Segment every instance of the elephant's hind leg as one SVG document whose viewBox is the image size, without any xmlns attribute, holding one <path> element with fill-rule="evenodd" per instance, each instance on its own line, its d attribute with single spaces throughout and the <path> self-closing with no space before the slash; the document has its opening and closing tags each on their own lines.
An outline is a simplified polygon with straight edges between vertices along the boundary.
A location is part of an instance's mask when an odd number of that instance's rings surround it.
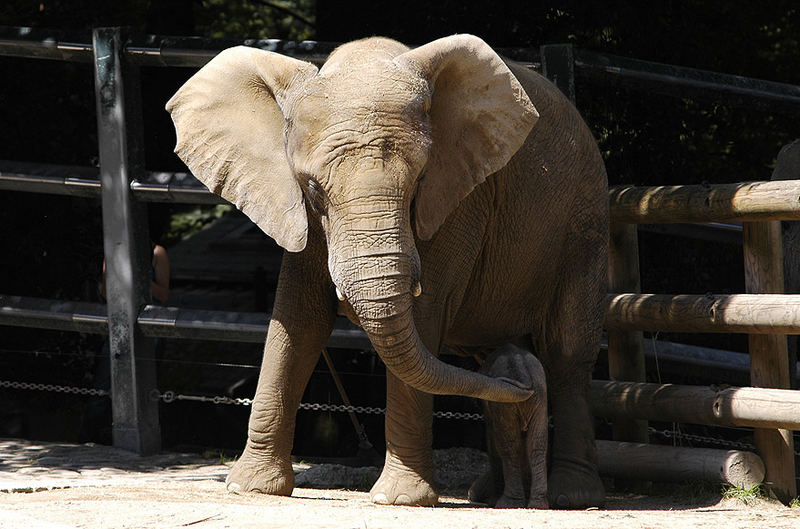
<svg viewBox="0 0 800 529">
<path fill-rule="evenodd" d="M 606 276 L 606 253 L 600 251 L 588 254 L 578 247 L 567 263 L 559 300 L 551 316 L 551 323 L 544 333 L 547 338 L 536 346 L 547 375 L 548 395 L 553 421 L 552 457 L 548 488 L 549 503 L 552 508 L 572 508 L 601 507 L 605 501 L 604 487 L 598 473 L 593 420 L 588 403 L 588 394 L 593 369 L 600 344 Z M 587 247 L 600 247 L 596 242 L 586 241 Z"/>
</svg>

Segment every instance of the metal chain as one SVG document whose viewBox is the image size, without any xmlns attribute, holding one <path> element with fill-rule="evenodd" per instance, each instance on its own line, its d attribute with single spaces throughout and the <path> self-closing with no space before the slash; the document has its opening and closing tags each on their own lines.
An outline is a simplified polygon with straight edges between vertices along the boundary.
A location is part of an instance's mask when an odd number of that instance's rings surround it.
<svg viewBox="0 0 800 529">
<path fill-rule="evenodd" d="M 220 396 L 186 395 L 170 391 L 162 393 L 155 389 L 150 394 L 151 399 L 169 403 L 180 401 L 202 402 L 216 404 L 251 406 L 254 399 Z M 20 382 L 0 380 L 0 388 L 66 393 L 93 396 L 110 396 L 109 390 L 47 384 Z M 370 414 L 381 415 L 385 414 L 385 408 L 328 404 L 322 403 L 300 403 L 300 409 L 306 410 L 340 412 L 352 412 L 360 414 Z M 477 420 L 483 420 L 482 415 L 478 413 L 446 412 L 434 412 L 434 417 L 446 419 Z"/>
<path fill-rule="evenodd" d="M 748 443 L 725 440 L 726 439 L 716 438 L 680 432 L 667 429 L 663 430 L 657 430 L 652 427 L 648 427 L 649 433 L 661 436 L 668 439 L 672 438 L 703 443 L 712 444 L 745 450 L 753 451 L 757 448 L 752 444 Z"/>
<path fill-rule="evenodd" d="M 178 394 L 172 391 L 167 391 L 162 394 L 156 389 L 152 389 L 150 396 L 152 400 L 160 400 L 166 403 L 171 403 L 177 401 L 183 401 L 206 402 L 216 404 L 242 405 L 247 406 L 252 404 L 252 399 L 240 398 L 233 398 L 225 396 L 214 396 L 188 395 Z"/>
<path fill-rule="evenodd" d="M 352 412 L 360 414 L 370 414 L 381 415 L 385 413 L 385 408 L 356 406 L 339 405 L 320 403 L 301 403 L 299 407 L 305 410 L 340 412 Z"/>
<path fill-rule="evenodd" d="M 252 405 L 253 400 L 245 398 L 234 398 L 223 396 L 212 397 L 208 396 L 186 395 L 179 394 L 172 391 L 167 391 L 162 394 L 157 390 L 153 390 L 151 398 L 167 403 L 178 401 L 184 401 L 207 402 L 216 404 L 242 405 L 247 406 Z M 375 407 L 355 406 L 321 403 L 301 403 L 299 408 L 305 410 L 339 412 L 380 415 L 385 414 L 385 408 Z M 446 419 L 473 420 L 484 420 L 480 413 L 446 412 L 434 412 L 434 417 Z"/>
<path fill-rule="evenodd" d="M 466 420 L 477 420 L 479 421 L 484 419 L 483 415 L 479 413 L 453 412 L 434 412 L 434 417 L 437 418 L 451 419 Z"/>
<path fill-rule="evenodd" d="M 672 438 L 717 445 L 743 450 L 752 451 L 757 451 L 756 446 L 750 443 L 731 441 L 724 439 L 704 436 L 693 434 L 684 433 L 667 429 L 659 431 L 652 427 L 648 427 L 649 433 L 661 436 L 668 439 Z M 794 455 L 800 458 L 800 450 L 795 450 Z M 795 446 L 798 446 L 799 437 L 795 435 Z"/>
<path fill-rule="evenodd" d="M 66 393 L 95 396 L 109 396 L 109 391 L 101 389 L 76 387 L 68 386 L 45 384 L 20 382 L 0 380 L 0 388 L 4 388 L 53 392 Z"/>
<path fill-rule="evenodd" d="M 21 382 L 0 380 L 0 388 L 66 393 L 93 396 L 110 396 L 109 390 L 47 384 Z M 169 391 L 161 393 L 155 388 L 151 393 L 151 399 L 171 403 L 177 401 L 185 401 L 204 402 L 216 404 L 238 405 L 249 406 L 253 404 L 253 399 L 218 396 L 184 395 Z M 751 451 L 757 449 L 752 444 L 674 431 L 669 429 L 659 430 L 649 426 L 648 432 L 668 439 L 672 438 L 717 445 Z M 339 412 L 354 412 L 360 414 L 371 414 L 380 415 L 385 414 L 385 408 L 328 404 L 322 403 L 301 403 L 299 407 L 304 410 Z M 483 420 L 483 416 L 479 413 L 451 412 L 434 412 L 434 418 L 464 420 Z M 795 451 L 795 456 L 800 456 L 800 451 Z"/>
</svg>

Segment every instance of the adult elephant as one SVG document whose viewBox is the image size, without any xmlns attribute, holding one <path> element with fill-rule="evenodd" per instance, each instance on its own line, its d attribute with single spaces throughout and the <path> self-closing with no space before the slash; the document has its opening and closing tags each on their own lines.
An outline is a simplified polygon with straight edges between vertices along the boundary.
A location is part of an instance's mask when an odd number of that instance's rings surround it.
<svg viewBox="0 0 800 529">
<path fill-rule="evenodd" d="M 607 184 L 603 163 L 592 136 L 575 109 L 550 82 L 520 65 L 504 61 L 478 37 L 457 34 L 411 50 L 392 39 L 372 38 L 340 46 L 319 70 L 312 64 L 269 52 L 242 47 L 225 50 L 194 75 L 167 104 L 177 129 L 177 153 L 209 189 L 232 202 L 285 249 L 245 451 L 228 476 L 228 489 L 289 495 L 295 486 L 290 460 L 296 411 L 309 378 L 339 310 L 363 327 L 387 367 L 386 458 L 382 474 L 370 493 L 375 503 L 435 504 L 431 442 L 432 394 L 456 394 L 509 402 L 526 400 L 532 392 L 517 382 L 453 368 L 435 357 L 443 346 L 469 354 L 481 354 L 507 342 L 535 351 L 546 371 L 555 432 L 548 490 L 552 505 L 576 507 L 601 504 L 604 496 L 597 471 L 587 392 L 600 338 L 607 265 Z"/>
</svg>

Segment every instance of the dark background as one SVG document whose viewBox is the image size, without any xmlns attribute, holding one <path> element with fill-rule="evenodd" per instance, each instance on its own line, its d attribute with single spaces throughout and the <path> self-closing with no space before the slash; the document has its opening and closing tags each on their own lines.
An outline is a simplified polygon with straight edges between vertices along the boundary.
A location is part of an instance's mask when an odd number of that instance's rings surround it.
<svg viewBox="0 0 800 529">
<path fill-rule="evenodd" d="M 800 12 L 795 1 L 752 2 L 742 1 L 569 2 L 369 1 L 143 0 L 13 1 L 0 4 L 0 25 L 46 27 L 88 42 L 92 27 L 122 25 L 140 33 L 240 39 L 249 38 L 312 39 L 336 43 L 372 35 L 390 36 L 411 45 L 459 32 L 475 33 L 497 48 L 534 47 L 550 43 L 572 43 L 576 48 L 800 85 Z M 800 109 L 778 108 L 706 94 L 666 95 L 606 81 L 577 84 L 577 105 L 594 132 L 607 164 L 610 184 L 642 185 L 732 182 L 769 179 L 779 147 L 799 137 Z M 70 300 L 96 301 L 102 258 L 102 228 L 98 200 L 2 191 L 0 195 L 0 293 Z M 0 57 L 0 159 L 92 166 L 98 163 L 92 65 Z M 657 293 L 744 292 L 741 246 L 644 233 L 640 236 L 643 291 Z M 96 382 L 96 365 L 103 346 L 101 336 L 0 327 L 0 379 L 91 386 Z M 107 440 L 107 432 L 86 431 L 86 398 L 0 389 L 0 434 L 67 440 Z M 147 170 L 185 171 L 173 153 L 174 131 L 163 104 L 192 71 L 183 69 L 143 68 L 142 85 Z M 224 410 L 217 406 L 193 405 L 164 420 L 165 445 L 238 449 L 243 445 L 246 409 Z M 343 414 L 334 419 L 318 415 L 297 427 L 312 441 L 298 446 L 314 452 L 326 439 L 325 455 L 352 455 L 356 443 Z M 192 372 L 184 362 L 160 368 L 160 383 L 195 391 L 222 391 L 215 379 L 241 378 L 243 397 L 252 385 L 253 366 L 239 375 L 219 375 L 221 367 Z M 153 238 L 170 247 L 191 228 L 184 208 L 150 205 Z M 747 342 L 740 336 L 662 336 L 658 338 L 689 342 L 743 352 Z M 380 366 L 363 353 L 352 351 L 339 354 L 345 370 L 380 379 Z M 356 404 L 383 406 L 382 384 L 363 384 L 363 376 L 348 383 L 360 400 Z M 705 383 L 730 382 L 729 374 L 691 371 L 672 375 L 674 382 Z M 325 376 L 314 377 L 315 397 L 339 403 Z M 230 351 L 222 348 L 197 352 L 207 364 L 223 360 Z M 242 347 L 240 364 L 257 365 L 260 348 Z M 381 421 L 367 418 L 368 433 L 375 444 L 381 443 Z M 441 408 L 477 411 L 471 403 L 448 401 Z M 203 419 L 230 426 L 209 434 Z M 460 429 L 447 421 L 436 439 L 449 439 L 447 432 Z M 481 445 L 473 427 L 466 444 Z"/>
</svg>

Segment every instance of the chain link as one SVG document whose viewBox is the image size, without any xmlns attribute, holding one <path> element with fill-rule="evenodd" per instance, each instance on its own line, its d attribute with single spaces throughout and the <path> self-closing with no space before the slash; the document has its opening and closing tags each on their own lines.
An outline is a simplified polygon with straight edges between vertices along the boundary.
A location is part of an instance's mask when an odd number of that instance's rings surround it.
<svg viewBox="0 0 800 529">
<path fill-rule="evenodd" d="M 437 418 L 451 419 L 464 420 L 475 420 L 480 421 L 484 419 L 481 413 L 477 413 L 455 412 L 446 411 L 448 412 L 434 412 L 434 417 Z"/>
<path fill-rule="evenodd" d="M 253 404 L 253 399 L 221 396 L 185 395 L 172 391 L 160 392 L 154 388 L 149 395 L 152 400 L 159 400 L 165 403 L 172 403 L 177 401 L 200 402 L 216 404 L 249 406 Z M 20 382 L 0 380 L 0 388 L 65 393 L 93 396 L 110 396 L 109 390 L 47 384 Z M 375 407 L 353 406 L 319 403 L 301 403 L 299 408 L 305 410 L 339 412 L 380 415 L 385 414 L 385 408 Z M 436 418 L 464 420 L 483 420 L 482 415 L 478 413 L 446 412 L 434 412 Z"/>
<path fill-rule="evenodd" d="M 339 405 L 320 403 L 301 403 L 299 409 L 319 411 L 342 412 L 354 412 L 360 414 L 370 414 L 381 415 L 385 413 L 385 408 L 356 406 Z"/>
<path fill-rule="evenodd" d="M 185 401 L 206 402 L 216 404 L 241 405 L 247 406 L 252 405 L 253 400 L 244 398 L 232 398 L 224 396 L 218 396 L 212 397 L 208 396 L 188 395 L 178 394 L 172 391 L 167 391 L 162 394 L 154 389 L 150 397 L 156 400 L 160 400 L 166 403 L 171 403 L 177 401 Z M 385 408 L 375 407 L 355 406 L 321 403 L 301 403 L 299 408 L 303 410 L 337 412 L 379 415 L 385 414 Z M 435 412 L 433 417 L 446 419 L 469 420 L 483 420 L 483 416 L 477 413 L 448 412 Z"/>
<path fill-rule="evenodd" d="M 66 386 L 48 384 L 20 382 L 0 380 L 0 388 L 4 388 L 28 390 L 65 393 L 94 396 L 109 396 L 109 391 L 101 389 Z"/>
<path fill-rule="evenodd" d="M 716 445 L 739 449 L 752 451 L 756 449 L 753 444 L 728 440 L 724 439 L 685 433 L 668 429 L 662 430 L 657 430 L 652 427 L 648 428 L 649 433 L 671 439 L 671 438 Z"/>
</svg>

